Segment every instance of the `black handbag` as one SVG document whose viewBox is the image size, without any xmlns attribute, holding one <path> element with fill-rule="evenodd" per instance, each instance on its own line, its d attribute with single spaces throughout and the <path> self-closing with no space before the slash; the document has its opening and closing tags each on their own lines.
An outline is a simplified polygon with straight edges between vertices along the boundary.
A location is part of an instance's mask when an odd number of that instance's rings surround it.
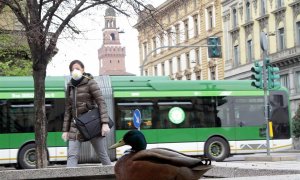
<svg viewBox="0 0 300 180">
<path fill-rule="evenodd" d="M 77 128 L 80 132 L 83 137 L 84 141 L 87 141 L 97 136 L 100 136 L 101 134 L 101 118 L 99 114 L 99 109 L 97 108 L 93 108 L 95 109 L 90 110 L 87 112 L 78 117 L 76 117 L 74 118 L 74 122 Z M 108 126 L 111 128 L 113 127 L 114 123 L 111 119 L 110 117 L 109 120 Z"/>
<path fill-rule="evenodd" d="M 101 128 L 102 130 L 101 123 L 101 118 L 99 110 L 99 108 L 94 108 L 76 118 L 74 118 L 74 123 L 81 134 L 85 142 L 93 138 L 101 135 Z M 73 107 L 76 112 L 76 109 L 75 104 L 76 106 L 76 96 L 74 91 L 73 94 Z M 109 116 L 109 120 L 108 124 L 109 128 L 112 128 L 114 125 L 114 123 L 110 117 Z M 76 113 L 76 117 L 77 115 L 77 111 Z"/>
</svg>

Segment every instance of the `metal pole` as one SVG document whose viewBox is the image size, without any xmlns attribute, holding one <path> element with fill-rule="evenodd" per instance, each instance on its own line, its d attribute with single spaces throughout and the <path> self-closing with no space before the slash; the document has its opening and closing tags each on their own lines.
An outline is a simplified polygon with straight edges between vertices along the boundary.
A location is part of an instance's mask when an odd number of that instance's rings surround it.
<svg viewBox="0 0 300 180">
<path fill-rule="evenodd" d="M 268 46 L 267 35 L 265 32 L 261 32 L 260 35 L 260 44 L 261 48 L 263 51 L 263 81 L 264 99 L 264 111 L 266 126 L 266 138 L 267 152 L 267 156 L 271 155 L 270 154 L 270 142 L 269 144 L 270 139 L 269 128 L 270 130 L 269 123 L 269 101 L 268 82 L 267 75 L 268 77 L 267 68 L 267 61 L 266 61 Z"/>
<path fill-rule="evenodd" d="M 270 154 L 270 141 L 269 128 L 270 130 L 269 123 L 269 96 L 268 89 L 267 72 L 266 65 L 267 67 L 266 60 L 267 54 L 265 50 L 264 49 L 263 58 L 263 77 L 264 101 L 264 113 L 266 125 L 266 138 L 267 152 L 267 156 L 271 155 Z"/>
</svg>

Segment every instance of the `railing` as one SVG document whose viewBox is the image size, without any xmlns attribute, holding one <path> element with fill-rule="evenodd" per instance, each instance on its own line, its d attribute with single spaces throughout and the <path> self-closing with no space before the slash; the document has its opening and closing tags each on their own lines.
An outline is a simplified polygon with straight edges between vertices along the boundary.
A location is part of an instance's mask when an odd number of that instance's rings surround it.
<svg viewBox="0 0 300 180">
<path fill-rule="evenodd" d="M 296 46 L 298 47 L 288 48 L 290 49 L 285 49 L 281 51 L 271 54 L 270 53 L 270 58 L 271 58 L 273 62 L 279 60 L 283 58 L 289 58 L 287 57 L 295 55 L 300 54 L 300 46 Z"/>
</svg>

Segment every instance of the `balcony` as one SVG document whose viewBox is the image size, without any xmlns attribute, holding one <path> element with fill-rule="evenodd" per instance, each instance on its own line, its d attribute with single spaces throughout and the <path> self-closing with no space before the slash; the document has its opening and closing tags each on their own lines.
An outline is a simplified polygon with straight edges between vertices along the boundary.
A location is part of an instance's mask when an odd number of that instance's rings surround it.
<svg viewBox="0 0 300 180">
<path fill-rule="evenodd" d="M 270 55 L 271 62 L 274 64 L 277 64 L 279 66 L 284 63 L 285 64 L 289 63 L 291 60 L 291 64 L 293 61 L 297 61 L 297 59 L 295 59 L 295 57 L 300 55 L 300 46 L 297 46 L 292 48 L 286 49 L 285 49 L 281 51 L 271 54 Z"/>
</svg>

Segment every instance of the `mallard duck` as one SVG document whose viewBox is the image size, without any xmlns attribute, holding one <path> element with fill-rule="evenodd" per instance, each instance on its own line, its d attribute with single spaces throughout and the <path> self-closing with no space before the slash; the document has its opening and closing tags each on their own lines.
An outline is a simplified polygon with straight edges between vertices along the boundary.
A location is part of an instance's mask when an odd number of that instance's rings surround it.
<svg viewBox="0 0 300 180">
<path fill-rule="evenodd" d="M 133 148 L 124 155 L 116 162 L 114 169 L 117 180 L 145 180 L 149 179 L 160 180 L 174 179 L 179 180 L 191 180 L 198 179 L 207 171 L 211 168 L 210 161 L 203 163 L 201 159 L 195 158 L 176 151 L 170 149 L 160 148 L 146 149 L 147 143 L 145 137 L 140 131 L 132 130 L 127 132 L 119 142 L 111 146 L 110 149 L 119 147 L 125 145 L 129 145 Z"/>
</svg>

